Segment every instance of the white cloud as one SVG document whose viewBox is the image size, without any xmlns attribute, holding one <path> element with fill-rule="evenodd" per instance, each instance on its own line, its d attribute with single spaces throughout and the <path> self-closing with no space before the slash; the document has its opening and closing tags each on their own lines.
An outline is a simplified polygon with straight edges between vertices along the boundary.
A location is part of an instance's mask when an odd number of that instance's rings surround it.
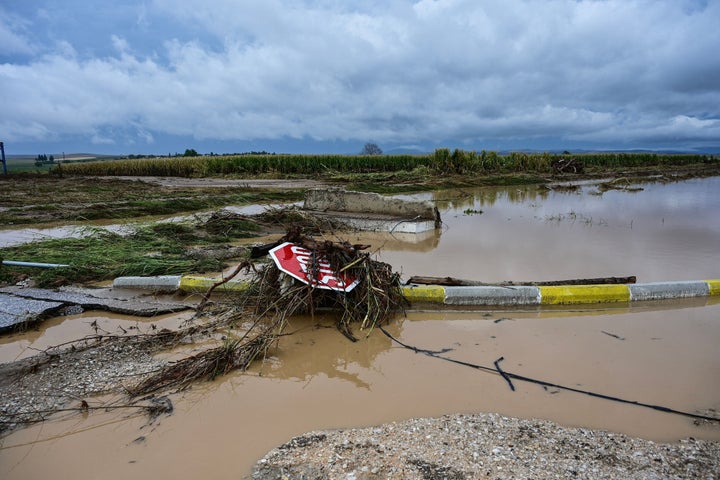
<svg viewBox="0 0 720 480">
<path fill-rule="evenodd" d="M 4 8 L 0 8 L 0 62 L 3 56 L 16 55 L 29 55 L 35 53 L 36 49 L 32 43 L 28 30 L 28 22 L 21 17 L 8 12 Z"/>
<path fill-rule="evenodd" d="M 129 45 L 126 39 L 113 34 L 111 37 L 112 43 L 117 52 L 121 54 L 125 53 L 129 49 Z"/>
<path fill-rule="evenodd" d="M 187 0 L 181 3 L 157 0 L 125 7 L 131 27 L 106 30 L 95 42 L 113 47 L 105 55 L 96 55 L 89 44 L 57 38 L 32 60 L 0 63 L 0 95 L 6 113 L 0 124 L 15 140 L 41 140 L 69 135 L 87 135 L 97 140 L 152 142 L 157 133 L 223 140 L 290 138 L 328 140 L 372 139 L 382 143 L 465 142 L 511 139 L 561 138 L 597 142 L 649 142 L 677 138 L 684 141 L 717 139 L 717 120 L 720 116 L 720 57 L 716 56 L 720 2 L 669 1 L 587 1 L 553 0 L 547 2 L 448 0 L 353 2 Z M 3 32 L 18 33 L 0 23 L 0 46 Z M 159 36 L 160 41 L 146 41 L 150 34 Z"/>
</svg>

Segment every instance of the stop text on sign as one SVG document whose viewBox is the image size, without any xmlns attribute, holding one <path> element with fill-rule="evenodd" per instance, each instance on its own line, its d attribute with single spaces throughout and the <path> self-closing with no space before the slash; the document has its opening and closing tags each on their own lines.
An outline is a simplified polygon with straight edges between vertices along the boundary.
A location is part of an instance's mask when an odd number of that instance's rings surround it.
<svg viewBox="0 0 720 480">
<path fill-rule="evenodd" d="M 353 289 L 360 282 L 355 277 L 347 273 L 336 274 L 326 257 L 316 255 L 303 247 L 290 242 L 286 242 L 268 251 L 271 257 L 280 270 L 305 283 L 314 287 L 347 292 Z"/>
</svg>

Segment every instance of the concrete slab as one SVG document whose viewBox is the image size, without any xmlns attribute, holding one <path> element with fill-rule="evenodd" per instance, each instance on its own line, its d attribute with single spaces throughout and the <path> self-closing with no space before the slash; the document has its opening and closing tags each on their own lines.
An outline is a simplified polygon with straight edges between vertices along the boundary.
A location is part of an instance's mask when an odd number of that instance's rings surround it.
<svg viewBox="0 0 720 480">
<path fill-rule="evenodd" d="M 88 293 L 92 290 L 78 291 L 66 291 L 48 290 L 36 288 L 6 287 L 0 289 L 0 310 L 3 314 L 1 318 L 8 324 L 8 328 L 27 322 L 35 321 L 51 314 L 56 313 L 62 308 L 73 306 L 79 307 L 83 310 L 101 310 L 122 314 L 146 317 L 183 311 L 192 308 L 192 306 L 180 303 L 152 301 L 148 301 L 134 297 L 128 298 L 98 297 Z"/>
<path fill-rule="evenodd" d="M 306 191 L 303 209 L 314 215 L 334 218 L 359 230 L 405 233 L 420 233 L 439 228 L 441 224 L 440 216 L 436 207 L 431 202 L 423 201 L 413 201 L 383 196 L 375 193 L 371 193 L 348 191 L 337 188 L 313 189 Z"/>
<path fill-rule="evenodd" d="M 377 214 L 365 214 L 334 211 L 309 211 L 313 216 L 321 218 L 329 218 L 334 219 L 355 229 L 365 231 L 417 234 L 435 230 L 437 225 L 433 219 L 424 219 L 407 218 Z"/>
<path fill-rule="evenodd" d="M 304 204 L 304 208 L 310 210 L 324 211 L 329 210 L 348 212 L 369 213 L 374 213 L 406 218 L 418 217 L 424 219 L 434 219 L 438 216 L 436 207 L 431 202 L 423 201 L 413 201 L 383 196 L 376 193 L 350 191 L 339 188 L 324 188 L 320 189 L 310 189 L 306 191 Z"/>
<path fill-rule="evenodd" d="M 37 300 L 18 297 L 8 294 L 0 293 L 0 332 L 6 331 L 27 323 L 30 323 L 52 315 L 64 306 L 63 302 Z"/>
</svg>

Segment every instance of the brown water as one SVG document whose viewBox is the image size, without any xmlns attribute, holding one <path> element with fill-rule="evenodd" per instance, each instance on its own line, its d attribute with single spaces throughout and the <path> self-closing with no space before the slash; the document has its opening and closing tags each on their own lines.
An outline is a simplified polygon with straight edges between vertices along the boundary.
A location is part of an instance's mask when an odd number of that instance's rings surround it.
<svg viewBox="0 0 720 480">
<path fill-rule="evenodd" d="M 111 334 L 116 335 L 146 333 L 150 333 L 153 327 L 160 329 L 164 328 L 173 329 L 178 328 L 182 322 L 191 318 L 195 312 L 186 312 L 179 314 L 170 314 L 151 317 L 139 317 L 96 311 L 90 311 L 79 314 L 52 318 L 41 323 L 22 333 L 12 333 L 0 336 L 0 362 L 8 362 L 32 356 L 50 347 L 56 346 L 71 341 L 98 334 Z"/>
<path fill-rule="evenodd" d="M 143 418 L 124 419 L 122 414 L 93 414 L 86 418 L 75 416 L 22 430 L 4 439 L 0 455 L 0 477 L 8 479 L 40 478 L 60 475 L 70 478 L 241 478 L 267 450 L 309 430 L 372 425 L 394 420 L 459 412 L 497 412 L 508 415 L 551 419 L 562 424 L 606 429 L 666 442 L 688 436 L 720 440 L 720 426 L 696 426 L 689 418 L 516 381 L 514 392 L 501 377 L 421 355 L 396 346 L 378 330 L 358 343 L 351 343 L 331 327 L 331 319 L 298 318 L 291 326 L 299 332 L 283 339 L 276 354 L 247 374 L 234 374 L 174 396 L 175 413 L 149 426 Z M 453 198 L 452 203 L 439 202 L 447 227 L 438 235 L 430 235 L 411 243 L 409 238 L 377 234 L 357 236 L 382 249 L 381 258 L 408 275 L 448 275 L 479 280 L 535 280 L 637 274 L 639 282 L 720 278 L 720 224 L 717 211 L 720 178 L 665 185 L 651 185 L 639 193 L 607 192 L 601 197 L 584 192 L 580 194 L 536 193 L 532 188 L 475 192 L 442 192 L 437 198 Z M 720 303 L 717 298 L 588 308 L 458 311 L 413 311 L 387 329 L 404 342 L 430 349 L 450 348 L 447 357 L 489 366 L 501 356 L 503 370 L 551 382 L 687 411 L 720 410 Z M 465 209 L 483 210 L 483 214 L 465 215 Z M 41 335 L 33 344 L 51 341 Z"/>
</svg>

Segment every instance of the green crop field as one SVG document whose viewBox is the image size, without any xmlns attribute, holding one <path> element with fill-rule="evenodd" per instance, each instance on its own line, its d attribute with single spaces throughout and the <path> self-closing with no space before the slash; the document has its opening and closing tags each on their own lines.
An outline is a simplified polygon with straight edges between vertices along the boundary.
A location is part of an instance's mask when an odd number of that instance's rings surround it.
<svg viewBox="0 0 720 480">
<path fill-rule="evenodd" d="M 361 174 L 396 172 L 406 172 L 422 169 L 433 175 L 482 175 L 504 173 L 548 174 L 557 171 L 559 163 L 572 161 L 581 168 L 595 169 L 674 166 L 709 163 L 717 164 L 720 159 L 712 156 L 688 154 L 618 153 L 597 153 L 569 154 L 513 152 L 501 155 L 493 151 L 474 151 L 438 149 L 434 153 L 423 155 L 243 155 L 182 157 L 74 162 L 57 165 L 52 169 L 53 173 L 72 175 L 111 176 L 172 176 L 179 177 L 246 176 L 270 175 L 281 176 L 312 176 L 354 173 Z"/>
</svg>

